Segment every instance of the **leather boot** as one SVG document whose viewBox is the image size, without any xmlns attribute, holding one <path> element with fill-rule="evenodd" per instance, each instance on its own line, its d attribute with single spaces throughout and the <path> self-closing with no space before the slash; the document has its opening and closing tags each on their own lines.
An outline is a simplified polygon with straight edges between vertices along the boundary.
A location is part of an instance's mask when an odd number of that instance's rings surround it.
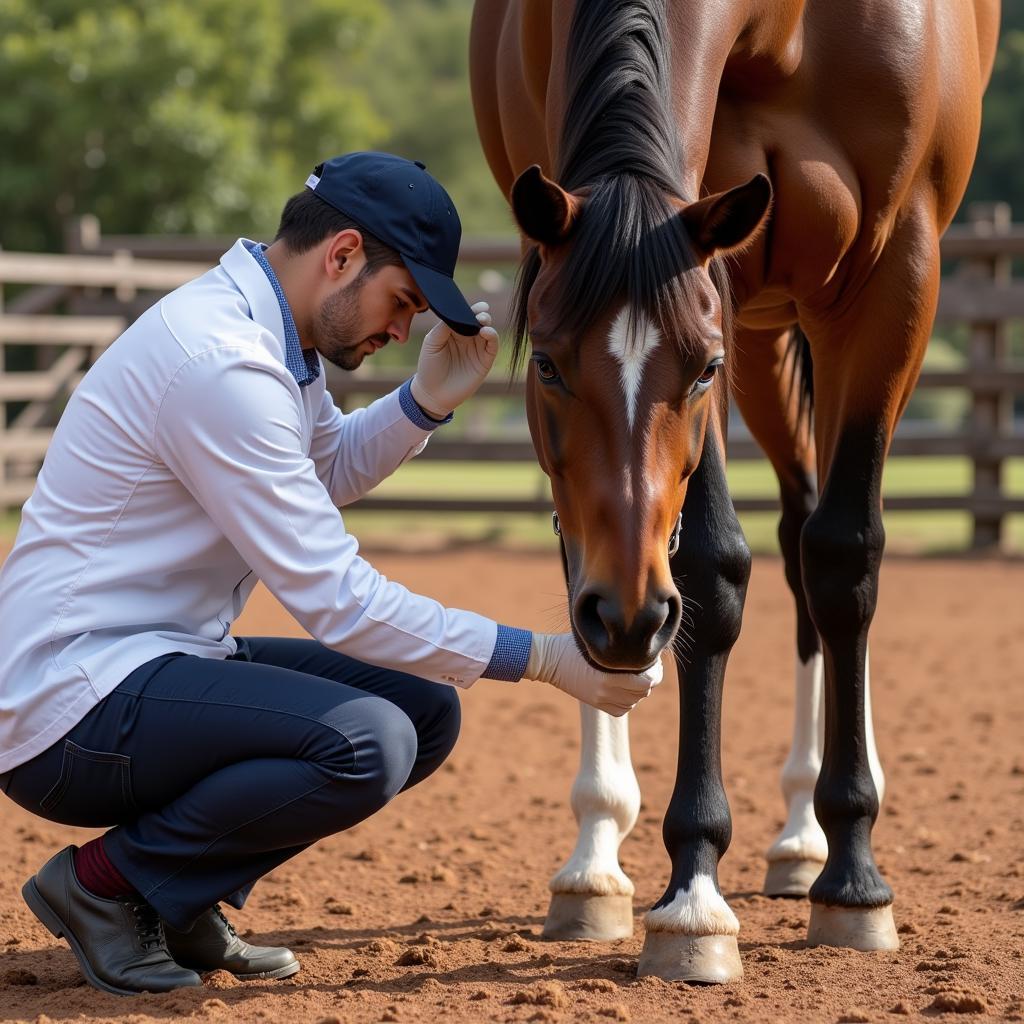
<svg viewBox="0 0 1024 1024">
<path fill-rule="evenodd" d="M 133 994 L 144 991 L 159 992 L 202 984 L 198 974 L 177 964 L 168 951 L 160 917 L 154 909 L 139 896 L 110 899 L 95 896 L 82 887 L 75 873 L 73 859 L 75 847 L 69 846 L 50 859 L 22 888 L 23 897 L 34 914 L 53 935 L 67 940 L 87 980 L 98 989 L 117 994 Z"/>
<path fill-rule="evenodd" d="M 189 932 L 180 932 L 165 923 L 164 927 L 169 951 L 177 962 L 200 972 L 224 970 L 243 980 L 290 977 L 301 968 L 294 954 L 285 947 L 256 947 L 243 941 L 217 905 L 202 915 Z"/>
</svg>

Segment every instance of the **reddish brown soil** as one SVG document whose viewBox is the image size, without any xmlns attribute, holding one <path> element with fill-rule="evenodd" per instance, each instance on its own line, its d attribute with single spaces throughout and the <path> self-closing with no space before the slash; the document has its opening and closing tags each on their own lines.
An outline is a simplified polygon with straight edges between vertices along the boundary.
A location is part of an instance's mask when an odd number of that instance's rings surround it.
<svg viewBox="0 0 1024 1024">
<path fill-rule="evenodd" d="M 895 911 L 903 945 L 897 954 L 805 948 L 806 901 L 772 901 L 759 896 L 764 851 L 783 822 L 778 776 L 787 749 L 791 714 L 792 611 L 777 560 L 756 562 L 743 635 L 734 653 L 725 692 L 724 767 L 734 818 L 734 841 L 721 866 L 721 885 L 742 924 L 743 983 L 708 989 L 633 977 L 642 938 L 639 916 L 661 893 L 668 865 L 659 830 L 674 776 L 677 700 L 671 680 L 633 715 L 633 752 L 645 799 L 638 826 L 623 846 L 623 864 L 637 885 L 635 938 L 608 944 L 549 944 L 540 940 L 549 876 L 570 850 L 575 832 L 567 801 L 578 749 L 575 705 L 549 687 L 482 682 L 464 696 L 465 722 L 460 746 L 442 772 L 358 828 L 320 844 L 266 879 L 234 921 L 257 941 L 294 947 L 303 970 L 288 981 L 242 984 L 227 976 L 210 977 L 203 989 L 119 999 L 85 986 L 68 949 L 38 926 L 19 897 L 21 882 L 52 852 L 91 833 L 51 825 L 3 801 L 0 814 L 0 1019 L 48 1021 L 346 1021 L 881 1021 L 912 1017 L 1024 1019 L 1024 564 L 889 560 L 884 570 L 881 603 L 872 638 L 872 670 L 878 740 L 890 787 L 875 833 L 875 854 L 897 894 Z M 514 623 L 551 628 L 562 618 L 560 574 L 554 557 L 477 551 L 438 555 L 378 555 L 377 565 L 414 588 Z M 257 592 L 238 631 L 297 634 L 298 628 L 264 592 Z"/>
</svg>

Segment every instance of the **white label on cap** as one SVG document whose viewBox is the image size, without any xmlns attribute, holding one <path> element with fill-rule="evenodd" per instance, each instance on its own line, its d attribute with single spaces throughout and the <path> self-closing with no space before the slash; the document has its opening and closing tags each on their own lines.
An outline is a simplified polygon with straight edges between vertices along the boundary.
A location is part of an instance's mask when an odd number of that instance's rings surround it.
<svg viewBox="0 0 1024 1024">
<path fill-rule="evenodd" d="M 305 183 L 306 187 L 315 190 L 320 180 L 318 176 L 312 173 L 307 179 Z"/>
</svg>

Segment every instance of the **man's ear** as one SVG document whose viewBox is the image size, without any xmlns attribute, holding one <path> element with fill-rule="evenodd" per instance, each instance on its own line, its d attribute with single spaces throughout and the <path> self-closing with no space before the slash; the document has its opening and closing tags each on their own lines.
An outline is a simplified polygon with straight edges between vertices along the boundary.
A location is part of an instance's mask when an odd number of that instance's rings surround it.
<svg viewBox="0 0 1024 1024">
<path fill-rule="evenodd" d="M 545 176 L 539 165 L 533 165 L 525 170 L 517 179 L 511 190 L 511 204 L 519 228 L 526 237 L 542 245 L 553 246 L 565 241 L 571 233 L 582 206 L 582 201 Z"/>
<path fill-rule="evenodd" d="M 345 273 L 352 261 L 358 259 L 360 255 L 364 254 L 362 233 L 357 229 L 351 228 L 338 232 L 329 239 L 324 259 L 325 263 L 325 269 L 329 278 L 333 280 Z"/>
<path fill-rule="evenodd" d="M 726 191 L 714 194 L 687 206 L 680 214 L 695 247 L 706 260 L 717 253 L 725 253 L 742 247 L 754 239 L 766 221 L 773 197 L 772 186 L 767 176 L 759 172 L 747 183 Z"/>
</svg>

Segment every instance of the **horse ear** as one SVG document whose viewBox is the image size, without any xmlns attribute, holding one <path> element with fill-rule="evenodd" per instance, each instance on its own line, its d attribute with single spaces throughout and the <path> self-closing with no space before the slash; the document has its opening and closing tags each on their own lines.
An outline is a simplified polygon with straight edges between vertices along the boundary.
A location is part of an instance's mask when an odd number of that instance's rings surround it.
<svg viewBox="0 0 1024 1024">
<path fill-rule="evenodd" d="M 741 247 L 755 235 L 765 222 L 772 200 L 772 186 L 766 174 L 758 173 L 747 183 L 707 197 L 691 204 L 682 211 L 681 216 L 695 246 L 708 259 L 716 253 L 725 252 Z"/>
<path fill-rule="evenodd" d="M 539 165 L 535 164 L 523 171 L 514 183 L 511 193 L 512 208 L 519 227 L 525 236 L 540 244 L 551 246 L 564 241 L 570 234 L 580 206 L 580 201 L 544 175 Z"/>
</svg>

